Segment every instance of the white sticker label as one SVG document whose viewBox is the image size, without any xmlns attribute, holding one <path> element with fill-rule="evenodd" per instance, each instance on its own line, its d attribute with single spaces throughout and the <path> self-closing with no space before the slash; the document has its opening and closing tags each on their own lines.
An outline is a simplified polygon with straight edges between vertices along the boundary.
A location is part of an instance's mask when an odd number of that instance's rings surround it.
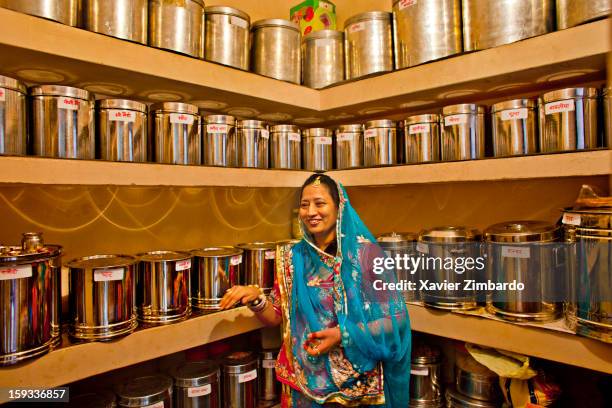
<svg viewBox="0 0 612 408">
<path fill-rule="evenodd" d="M 417 4 L 417 0 L 400 0 L 399 5 L 399 10 L 402 10 L 408 7 L 413 6 Z"/>
<path fill-rule="evenodd" d="M 207 133 L 211 133 L 215 134 L 222 133 L 228 133 L 229 127 L 227 124 L 208 124 L 206 130 L 207 128 Z"/>
<path fill-rule="evenodd" d="M 360 22 L 353 24 L 348 28 L 349 33 L 353 33 L 357 32 L 362 31 L 365 29 L 365 23 L 363 22 Z"/>
<path fill-rule="evenodd" d="M 113 281 L 122 280 L 124 277 L 124 268 L 116 268 L 114 269 L 106 269 L 94 270 L 94 281 L 98 282 Z"/>
<path fill-rule="evenodd" d="M 261 132 L 261 137 L 265 139 L 269 139 L 269 131 L 266 129 L 262 129 Z"/>
<path fill-rule="evenodd" d="M 265 252 L 265 259 L 275 259 L 275 250 L 268 250 L 266 251 Z"/>
<path fill-rule="evenodd" d="M 275 365 L 276 361 L 274 360 L 262 360 L 262 367 L 265 368 L 270 369 L 275 368 Z"/>
<path fill-rule="evenodd" d="M 515 258 L 521 258 L 525 259 L 530 258 L 530 248 L 528 247 L 522 248 L 524 247 L 506 246 L 502 246 L 502 257 Z"/>
<path fill-rule="evenodd" d="M 0 102 L 4 102 L 6 98 L 6 94 L 4 89 L 0 89 Z"/>
<path fill-rule="evenodd" d="M 248 22 L 245 20 L 239 17 L 235 16 L 230 16 L 230 24 L 237 26 L 244 29 L 248 28 Z"/>
<path fill-rule="evenodd" d="M 160 402 L 150 405 L 145 406 L 144 408 L 164 408 L 164 406 L 165 406 L 163 401 L 160 401 Z"/>
<path fill-rule="evenodd" d="M 123 110 L 109 110 L 108 115 L 109 115 L 109 119 L 110 121 L 133 122 L 135 121 L 135 113 L 131 111 Z"/>
<path fill-rule="evenodd" d="M 392 257 L 392 252 L 390 250 L 386 250 L 384 251 L 388 257 Z"/>
<path fill-rule="evenodd" d="M 378 134 L 376 130 L 377 129 L 370 129 L 366 130 L 364 136 L 366 137 L 364 138 L 369 138 L 376 137 Z"/>
<path fill-rule="evenodd" d="M 416 134 L 429 133 L 430 131 L 430 125 L 428 124 L 415 124 L 409 126 L 409 134 Z"/>
<path fill-rule="evenodd" d="M 288 134 L 288 139 L 289 141 L 293 141 L 300 142 L 301 140 L 301 138 L 299 133 L 292 132 Z"/>
<path fill-rule="evenodd" d="M 501 113 L 501 119 L 504 121 L 522 119 L 527 119 L 528 115 L 528 111 L 527 108 L 518 108 L 520 109 L 515 109 L 503 110 Z"/>
<path fill-rule="evenodd" d="M 416 245 L 416 248 L 418 252 L 426 254 L 429 254 L 429 248 L 428 244 L 420 242 L 419 241 Z"/>
<path fill-rule="evenodd" d="M 4 267 L 0 267 L 0 280 L 10 280 L 23 278 L 27 278 L 32 276 L 32 265 L 18 265 L 16 266 Z"/>
<path fill-rule="evenodd" d="M 198 387 L 194 387 L 188 388 L 187 393 L 188 391 L 188 397 L 192 398 L 197 397 L 208 395 L 212 392 L 212 388 L 211 384 L 206 384 L 206 385 Z"/>
<path fill-rule="evenodd" d="M 175 113 L 171 113 L 170 116 L 170 122 L 174 124 L 183 124 L 192 125 L 194 122 L 194 116 L 192 115 L 183 114 Z"/>
<path fill-rule="evenodd" d="M 575 109 L 575 104 L 573 98 L 568 100 L 558 101 L 545 104 L 545 114 L 548 115 L 558 113 L 574 111 Z"/>
<path fill-rule="evenodd" d="M 186 270 L 191 268 L 191 260 L 189 259 L 187 260 L 177 261 L 176 264 L 176 271 L 181 271 Z"/>
<path fill-rule="evenodd" d="M 78 110 L 80 105 L 80 100 L 71 98 L 61 97 L 59 98 L 58 107 L 61 109 L 74 110 Z"/>
<path fill-rule="evenodd" d="M 353 135 L 352 133 L 339 133 L 337 136 L 337 141 L 341 142 L 342 141 L 349 141 L 352 139 Z"/>
<path fill-rule="evenodd" d="M 563 215 L 562 222 L 564 224 L 571 225 L 580 226 L 581 222 L 581 216 L 576 214 L 570 214 L 566 213 Z"/>
<path fill-rule="evenodd" d="M 317 137 L 313 138 L 315 139 L 314 141 L 316 145 L 331 145 L 332 143 L 332 138 L 330 137 Z"/>
<path fill-rule="evenodd" d="M 467 122 L 467 116 L 469 116 L 464 114 L 461 114 L 457 115 L 445 116 L 445 126 L 451 126 L 468 123 Z"/>
<path fill-rule="evenodd" d="M 414 369 L 415 368 L 411 369 L 411 373 L 412 375 L 423 376 L 428 376 L 429 374 L 429 369 L 427 368 L 420 368 Z"/>
<path fill-rule="evenodd" d="M 257 371 L 256 369 L 249 372 L 242 374 L 241 373 L 238 377 L 238 382 L 241 383 L 251 381 L 257 378 Z"/>
<path fill-rule="evenodd" d="M 234 266 L 238 265 L 242 263 L 242 255 L 235 255 L 230 258 L 230 264 Z"/>
</svg>

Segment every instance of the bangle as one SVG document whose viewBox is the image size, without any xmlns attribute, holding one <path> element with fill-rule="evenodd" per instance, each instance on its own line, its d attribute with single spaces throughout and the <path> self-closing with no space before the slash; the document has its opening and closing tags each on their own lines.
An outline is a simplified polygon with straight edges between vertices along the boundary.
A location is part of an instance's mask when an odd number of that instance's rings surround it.
<svg viewBox="0 0 612 408">
<path fill-rule="evenodd" d="M 260 294 L 257 299 L 249 303 L 248 308 L 255 313 L 258 313 L 264 310 L 267 305 L 267 299 L 264 294 Z"/>
</svg>

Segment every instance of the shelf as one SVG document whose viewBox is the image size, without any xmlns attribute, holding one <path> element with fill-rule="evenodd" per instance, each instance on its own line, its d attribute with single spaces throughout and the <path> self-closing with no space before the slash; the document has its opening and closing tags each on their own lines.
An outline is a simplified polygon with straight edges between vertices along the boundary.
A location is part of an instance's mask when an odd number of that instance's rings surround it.
<svg viewBox="0 0 612 408">
<path fill-rule="evenodd" d="M 421 306 L 409 304 L 408 308 L 413 330 L 439 336 L 505 350 L 585 368 L 606 373 L 612 374 L 612 345 L 595 340 L 566 333 L 486 319 L 478 317 L 433 310 Z"/>
</svg>

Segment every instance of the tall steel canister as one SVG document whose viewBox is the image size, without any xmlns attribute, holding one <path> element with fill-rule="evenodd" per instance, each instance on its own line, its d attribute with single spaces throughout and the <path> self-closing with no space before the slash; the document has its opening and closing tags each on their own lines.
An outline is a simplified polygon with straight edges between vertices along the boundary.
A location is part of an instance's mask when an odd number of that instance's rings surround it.
<svg viewBox="0 0 612 408">
<path fill-rule="evenodd" d="M 462 11 L 464 44 L 464 51 L 472 51 L 490 48 L 545 34 L 554 30 L 555 26 L 555 7 L 554 0 L 462 0 L 463 13 Z"/>
<path fill-rule="evenodd" d="M 87 30 L 147 45 L 148 25 L 148 0 L 83 0 L 83 27 Z"/>
<path fill-rule="evenodd" d="M 271 168 L 278 169 L 301 169 L 301 133 L 299 128 L 294 125 L 275 125 L 270 128 L 270 152 Z"/>
<path fill-rule="evenodd" d="M 496 284 L 510 284 L 507 289 L 490 290 L 487 299 L 487 310 L 505 320 L 522 322 L 527 321 L 547 322 L 560 318 L 562 311 L 562 303 L 566 289 L 564 274 L 565 260 L 564 248 L 558 243 L 561 237 L 560 227 L 541 221 L 512 221 L 493 225 L 486 229 L 484 233 L 487 249 L 487 281 Z M 523 289 L 517 286 L 523 284 Z"/>
<path fill-rule="evenodd" d="M 254 408 L 257 406 L 258 376 L 257 368 L 258 362 L 254 354 L 250 352 L 234 352 L 227 356 L 223 361 L 222 369 L 223 373 L 222 383 L 223 387 L 222 399 L 224 408 Z"/>
<path fill-rule="evenodd" d="M 251 70 L 258 74 L 293 83 L 300 84 L 301 77 L 300 72 L 301 67 L 300 34 L 300 29 L 298 25 L 290 21 L 281 19 L 269 19 L 253 22 L 251 29 Z"/>
<path fill-rule="evenodd" d="M 607 87 L 602 90 L 602 96 L 604 115 L 604 128 L 605 142 L 605 146 L 612 149 L 612 104 L 610 99 L 611 87 Z"/>
<path fill-rule="evenodd" d="M 537 122 L 536 101 L 529 99 L 516 99 L 493 104 L 491 111 L 492 125 L 493 147 L 494 157 L 500 157 L 533 154 L 537 152 Z"/>
<path fill-rule="evenodd" d="M 118 407 L 143 408 L 173 408 L 173 382 L 171 378 L 165 375 L 159 374 L 155 375 L 134 378 L 125 383 L 115 387 L 115 391 L 117 398 Z"/>
<path fill-rule="evenodd" d="M 45 354 L 60 343 L 60 314 L 61 302 L 60 279 L 62 246 L 45 245 L 42 239 L 42 233 L 24 233 L 21 246 L 0 246 L 0 302 L 2 306 L 0 313 L 0 366 L 10 365 Z"/>
<path fill-rule="evenodd" d="M 203 150 L 204 165 L 213 166 L 221 166 L 226 167 L 230 166 L 232 162 L 232 158 L 236 157 L 235 124 L 235 117 L 227 115 L 210 115 L 204 117 L 203 142 Z"/>
<path fill-rule="evenodd" d="M 269 168 L 269 130 L 264 122 L 256 120 L 238 120 L 236 123 L 237 130 L 236 135 L 236 149 L 237 155 L 236 160 L 233 166 L 237 167 L 258 168 Z"/>
<path fill-rule="evenodd" d="M 275 368 L 276 360 L 279 350 L 264 350 L 259 353 L 258 380 L 258 401 L 261 407 L 270 407 L 275 405 L 280 399 L 280 382 L 277 382 Z"/>
<path fill-rule="evenodd" d="M 231 247 L 210 247 L 191 251 L 194 263 L 192 268 L 191 277 L 191 304 L 193 308 L 204 311 L 211 311 L 218 310 L 220 301 L 228 289 L 237 284 L 241 284 L 241 265 L 243 261 L 243 250 Z"/>
<path fill-rule="evenodd" d="M 210 6 L 205 8 L 205 59 L 209 61 L 225 65 L 244 70 L 249 70 L 249 53 L 250 19 L 249 15 L 242 11 L 231 7 L 223 6 Z"/>
<path fill-rule="evenodd" d="M 371 74 L 392 71 L 394 67 L 393 56 L 392 17 L 391 13 L 382 11 L 370 11 L 353 16 L 346 21 L 344 26 L 345 46 L 345 59 L 346 79 L 356 79 Z"/>
<path fill-rule="evenodd" d="M 203 361 L 201 362 L 190 362 L 184 363 L 172 369 L 170 373 L 174 380 L 174 392 L 175 408 L 220 408 L 220 371 L 218 366 L 211 362 Z"/>
<path fill-rule="evenodd" d="M 313 31 L 302 39 L 302 73 L 303 85 L 311 88 L 318 89 L 329 86 L 344 80 L 345 71 L 344 66 L 344 35 L 342 31 L 328 30 Z"/>
<path fill-rule="evenodd" d="M 324 128 L 311 128 L 303 131 L 302 147 L 303 149 L 303 162 L 305 170 L 316 171 L 328 171 L 332 169 L 332 159 L 333 155 L 332 142 L 332 131 Z"/>
<path fill-rule="evenodd" d="M 244 258 L 243 273 L 240 285 L 258 285 L 267 295 L 271 291 L 274 285 L 275 264 L 276 246 L 276 242 L 255 242 L 235 245 L 244 251 Z"/>
<path fill-rule="evenodd" d="M 441 147 L 441 157 L 442 161 L 464 160 L 484 158 L 485 154 L 485 108 L 474 104 L 461 104 L 457 105 L 447 106 L 443 108 L 443 118 L 444 124 L 442 132 Z"/>
<path fill-rule="evenodd" d="M 97 142 L 98 152 L 97 157 L 104 160 L 138 162 L 146 162 L 149 149 L 148 140 L 147 106 L 143 103 L 124 99 L 105 99 L 98 102 L 98 127 Z"/>
<path fill-rule="evenodd" d="M 393 165 L 398 164 L 398 139 L 396 123 L 390 120 L 376 120 L 365 123 L 364 142 L 364 167 L 370 167 L 384 165 Z"/>
<path fill-rule="evenodd" d="M 442 390 L 443 386 L 442 369 L 442 361 L 440 349 L 436 346 L 424 344 L 417 344 L 412 351 L 410 377 L 410 408 L 434 408 L 443 407 L 443 401 Z"/>
<path fill-rule="evenodd" d="M 77 88 L 55 85 L 42 85 L 29 89 L 32 96 L 32 125 L 33 153 L 39 156 L 64 158 L 95 159 L 95 137 L 94 102 L 93 97 L 88 91 Z"/>
<path fill-rule="evenodd" d="M 27 137 L 26 98 L 27 90 L 24 84 L 17 80 L 12 78 L 0 75 L 0 155 L 6 154 L 13 155 L 25 155 L 27 152 Z"/>
<path fill-rule="evenodd" d="M 80 26 L 81 18 L 81 0 L 1 0 L 0 7 L 4 7 L 10 9 L 23 13 L 34 15 L 75 27 Z"/>
<path fill-rule="evenodd" d="M 392 232 L 379 235 L 376 238 L 378 243 L 385 252 L 387 256 L 395 260 L 399 256 L 400 262 L 396 264 L 396 273 L 398 282 L 406 281 L 413 282 L 418 288 L 418 283 L 420 279 L 420 275 L 418 269 L 412 269 L 411 258 L 417 259 L 416 245 L 417 235 L 410 232 L 406 232 L 400 233 Z M 415 301 L 420 299 L 418 290 L 404 290 L 403 295 L 406 302 Z"/>
<path fill-rule="evenodd" d="M 546 93 L 541 96 L 539 103 L 540 151 L 544 153 L 590 149 L 596 148 L 598 139 L 598 123 L 597 119 L 598 105 L 598 93 L 596 88 L 568 88 Z"/>
<path fill-rule="evenodd" d="M 557 27 L 559 30 L 568 28 L 594 20 L 601 18 L 604 18 L 612 13 L 612 0 L 556 0 L 557 23 Z"/>
<path fill-rule="evenodd" d="M 340 125 L 335 134 L 336 140 L 336 169 L 340 169 L 359 168 L 364 166 L 364 136 L 363 125 L 359 124 Z"/>
<path fill-rule="evenodd" d="M 152 130 L 151 135 L 154 145 L 154 158 L 157 163 L 200 165 L 202 153 L 201 149 L 202 141 L 200 119 L 197 106 L 184 103 L 172 102 L 164 102 L 152 105 L 150 122 Z"/>
<path fill-rule="evenodd" d="M 65 265 L 69 268 L 69 282 L 70 316 L 69 333 L 73 338 L 90 341 L 99 340 L 108 340 L 131 333 L 137 326 L 135 299 L 136 284 L 135 273 L 136 260 L 133 256 L 121 255 L 95 255 L 72 260 Z"/>
<path fill-rule="evenodd" d="M 461 6 L 461 0 L 430 0 L 426 1 L 406 0 L 394 0 L 393 5 L 394 31 L 395 61 L 397 70 L 461 53 L 463 49 L 462 39 Z"/>
<path fill-rule="evenodd" d="M 149 15 L 148 42 L 150 46 L 165 49 L 198 58 L 204 58 L 204 45 L 205 25 L 204 0 L 149 0 Z"/>
<path fill-rule="evenodd" d="M 406 163 L 418 163 L 440 161 L 440 138 L 441 140 L 440 117 L 438 114 L 425 114 L 423 115 L 417 115 L 408 117 L 404 122 L 404 151 Z"/>
</svg>

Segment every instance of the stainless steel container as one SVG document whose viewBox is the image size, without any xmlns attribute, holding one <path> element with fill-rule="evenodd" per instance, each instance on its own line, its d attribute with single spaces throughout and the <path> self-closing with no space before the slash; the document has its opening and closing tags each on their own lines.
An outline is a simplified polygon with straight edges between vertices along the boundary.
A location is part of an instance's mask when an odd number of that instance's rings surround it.
<svg viewBox="0 0 612 408">
<path fill-rule="evenodd" d="M 240 120 L 236 122 L 237 129 L 236 136 L 236 146 L 237 158 L 233 166 L 239 167 L 256 168 L 269 168 L 269 130 L 264 122 L 256 120 Z"/>
<path fill-rule="evenodd" d="M 76 27 L 80 26 L 81 16 L 81 0 L 0 0 L 0 6 L 20 12 L 33 15 L 60 22 L 60 23 Z"/>
<path fill-rule="evenodd" d="M 13 155 L 25 155 L 27 152 L 26 96 L 27 92 L 25 85 L 19 81 L 12 78 L 0 75 L 0 155 L 6 154 Z"/>
<path fill-rule="evenodd" d="M 604 115 L 604 130 L 606 147 L 612 150 L 612 104 L 610 99 L 611 87 L 603 88 L 602 96 Z"/>
<path fill-rule="evenodd" d="M 276 246 L 276 242 L 255 242 L 235 245 L 244 251 L 244 257 L 243 274 L 239 284 L 243 285 L 258 285 L 267 294 L 271 291 L 274 285 Z"/>
<path fill-rule="evenodd" d="M 148 23 L 148 0 L 83 0 L 83 16 L 84 20 L 83 27 L 87 30 L 143 44 L 147 44 Z"/>
<path fill-rule="evenodd" d="M 62 247 L 55 245 L 44 245 L 41 233 L 24 233 L 21 246 L 0 246 L 0 301 L 2 313 L 0 319 L 0 366 L 10 365 L 45 354 L 60 343 L 60 310 L 61 306 L 60 279 Z"/>
<path fill-rule="evenodd" d="M 69 282 L 70 316 L 69 333 L 73 338 L 90 341 L 99 340 L 108 340 L 131 333 L 137 326 L 137 322 L 135 306 L 135 266 L 136 260 L 133 256 L 121 255 L 97 255 L 72 260 L 65 265 L 69 268 Z"/>
<path fill-rule="evenodd" d="M 95 150 L 94 101 L 92 96 L 88 91 L 76 88 L 56 85 L 42 85 L 29 89 L 32 96 L 32 123 L 33 153 L 40 156 L 66 158 L 95 159 Z"/>
<path fill-rule="evenodd" d="M 529 99 L 515 99 L 494 104 L 491 109 L 493 144 L 494 157 L 501 157 L 532 154 L 537 152 L 537 124 L 536 101 Z"/>
<path fill-rule="evenodd" d="M 98 138 L 97 142 L 98 150 L 98 158 L 105 160 L 116 161 L 147 162 L 148 144 L 148 133 L 147 108 L 146 104 L 134 101 L 121 99 L 106 99 L 98 102 Z"/>
<path fill-rule="evenodd" d="M 173 382 L 171 378 L 164 375 L 159 374 L 157 375 L 147 376 L 135 378 L 127 382 L 116 387 L 115 392 L 118 397 L 118 407 L 161 408 L 173 408 Z"/>
<path fill-rule="evenodd" d="M 149 15 L 148 42 L 150 46 L 169 50 L 201 59 L 204 58 L 204 47 L 205 23 L 204 0 L 149 0 Z"/>
<path fill-rule="evenodd" d="M 328 30 L 313 31 L 302 39 L 302 77 L 304 85 L 311 88 L 318 89 L 329 86 L 344 80 L 345 71 L 344 66 L 344 35 L 342 31 Z"/>
<path fill-rule="evenodd" d="M 251 352 L 234 352 L 224 359 L 222 368 L 223 374 L 223 408 L 255 408 L 257 405 L 258 377 L 257 368 L 258 364 L 257 359 Z"/>
<path fill-rule="evenodd" d="M 412 350 L 410 380 L 410 408 L 436 408 L 442 406 L 442 394 L 443 382 L 441 372 L 442 361 L 441 360 L 441 353 L 439 347 L 423 344 L 419 344 Z"/>
<path fill-rule="evenodd" d="M 417 235 L 410 232 L 406 232 L 400 233 L 392 232 L 379 235 L 376 238 L 378 243 L 389 257 L 393 259 L 415 258 L 417 257 L 416 248 Z M 396 267 L 397 282 L 410 281 L 414 282 L 417 287 L 420 278 L 417 270 Z M 406 302 L 415 301 L 420 299 L 418 290 L 406 290 L 402 293 Z M 408 259 L 405 263 L 401 262 L 395 265 L 411 265 Z"/>
<path fill-rule="evenodd" d="M 191 310 L 189 300 L 190 278 L 192 263 L 191 255 L 185 252 L 165 251 L 153 251 L 145 253 L 138 254 L 139 261 L 136 277 L 136 309 L 139 321 L 150 324 L 165 324 L 184 320 L 189 317 Z"/>
<path fill-rule="evenodd" d="M 408 117 L 404 122 L 404 152 L 406 163 L 418 163 L 440 161 L 440 138 L 441 140 L 440 117 L 438 114 L 425 114 Z"/>
<path fill-rule="evenodd" d="M 333 152 L 332 143 L 332 131 L 324 128 L 311 128 L 303 131 L 302 147 L 303 149 L 303 164 L 305 170 L 316 171 L 328 171 L 332 169 L 332 157 Z"/>
<path fill-rule="evenodd" d="M 205 8 L 205 59 L 214 62 L 244 70 L 249 70 L 249 53 L 250 19 L 249 15 L 242 11 L 231 7 L 223 6 L 210 6 Z"/>
<path fill-rule="evenodd" d="M 394 67 L 393 56 L 392 21 L 392 14 L 384 11 L 371 11 L 352 16 L 346 21 L 344 26 L 345 48 L 345 59 L 346 79 L 356 79 L 371 74 L 392 71 Z"/>
<path fill-rule="evenodd" d="M 202 139 L 200 121 L 197 107 L 186 103 L 166 102 L 152 105 L 150 122 L 152 129 L 152 137 L 154 141 L 154 153 L 155 161 L 159 163 L 200 165 L 202 153 Z"/>
<path fill-rule="evenodd" d="M 346 169 L 363 167 L 364 159 L 364 138 L 363 125 L 359 124 L 350 124 L 346 125 L 342 125 L 337 129 L 335 134 L 336 142 L 336 169 Z"/>
<path fill-rule="evenodd" d="M 243 261 L 243 250 L 231 247 L 211 247 L 191 251 L 194 263 L 191 275 L 191 304 L 193 308 L 205 311 L 213 311 L 219 309 L 218 305 L 228 289 L 237 284 L 241 284 L 241 265 Z"/>
<path fill-rule="evenodd" d="M 612 0 L 556 0 L 557 23 L 557 27 L 559 30 L 571 27 L 594 20 L 608 16 L 612 13 Z"/>
<path fill-rule="evenodd" d="M 555 26 L 555 9 L 554 0 L 462 0 L 462 8 L 464 51 L 472 51 L 486 49 L 540 35 L 553 31 Z"/>
<path fill-rule="evenodd" d="M 293 83 L 300 84 L 301 53 L 300 48 L 300 30 L 298 25 L 290 21 L 281 19 L 268 19 L 256 21 L 252 26 L 251 45 L 252 49 L 251 54 L 251 70 L 258 74 Z"/>
<path fill-rule="evenodd" d="M 443 110 L 443 118 L 444 124 L 442 132 L 441 155 L 442 161 L 464 160 L 484 158 L 485 154 L 485 111 L 484 107 L 471 104 L 460 104 L 444 107 Z"/>
<path fill-rule="evenodd" d="M 389 120 L 376 120 L 366 122 L 364 136 L 364 166 L 369 167 L 385 165 L 393 165 L 398 164 L 398 140 L 396 122 Z"/>
<path fill-rule="evenodd" d="M 174 379 L 174 392 L 175 408 L 220 408 L 220 371 L 218 366 L 211 362 L 204 361 L 202 362 L 187 362 L 171 370 L 171 374 Z"/>
<path fill-rule="evenodd" d="M 477 400 L 494 402 L 499 400 L 501 396 L 501 391 L 499 388 L 499 376 L 494 372 L 478 362 L 469 353 L 462 353 L 456 356 L 455 379 L 455 385 L 458 392 L 470 398 Z"/>
<path fill-rule="evenodd" d="M 299 128 L 294 125 L 275 125 L 270 128 L 270 148 L 271 168 L 280 169 L 301 169 L 301 133 Z"/>
<path fill-rule="evenodd" d="M 597 147 L 598 132 L 597 115 L 598 107 L 597 88 L 568 88 L 546 93 L 539 100 L 540 151 L 546 153 L 553 152 L 592 149 Z"/>
<path fill-rule="evenodd" d="M 406 0 L 394 0 L 393 5 L 394 31 L 395 61 L 397 69 L 401 69 L 453 55 L 462 52 L 461 0 L 430 0 L 426 1 Z"/>
<path fill-rule="evenodd" d="M 276 378 L 275 366 L 276 360 L 279 350 L 264 350 L 259 353 L 258 380 L 258 399 L 260 404 L 271 405 L 280 400 L 280 383 Z"/>
<path fill-rule="evenodd" d="M 497 402 L 484 401 L 471 398 L 464 395 L 459 392 L 453 387 L 448 387 L 445 394 L 446 404 L 446 408 L 499 408 L 499 403 Z"/>
<path fill-rule="evenodd" d="M 210 166 L 220 166 L 227 167 L 232 163 L 232 159 L 236 157 L 235 122 L 234 116 L 224 115 L 209 115 L 204 118 L 203 141 L 203 150 L 204 164 Z"/>
</svg>

